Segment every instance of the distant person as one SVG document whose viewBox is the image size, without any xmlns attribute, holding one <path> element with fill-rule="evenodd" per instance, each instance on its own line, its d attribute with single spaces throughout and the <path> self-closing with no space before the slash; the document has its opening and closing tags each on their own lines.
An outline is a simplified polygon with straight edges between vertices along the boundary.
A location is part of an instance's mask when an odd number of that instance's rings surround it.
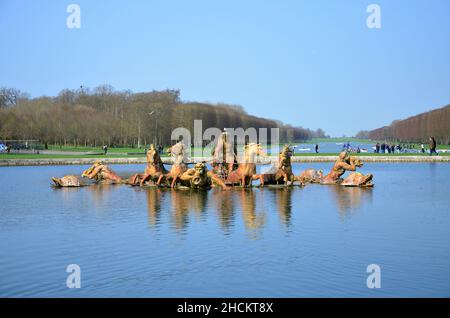
<svg viewBox="0 0 450 318">
<path fill-rule="evenodd" d="M 381 153 L 385 153 L 385 145 L 386 147 L 385 143 L 382 143 L 380 147 L 381 149 Z"/>
<path fill-rule="evenodd" d="M 377 142 L 375 146 L 375 153 L 379 153 L 380 151 L 380 144 Z"/>
<path fill-rule="evenodd" d="M 105 145 L 103 147 L 104 155 L 107 155 L 108 147 L 109 146 Z"/>
<path fill-rule="evenodd" d="M 425 153 L 425 151 L 424 144 L 421 144 L 421 152 L 424 153 Z"/>
<path fill-rule="evenodd" d="M 318 153 L 319 151 L 319 146 L 317 143 L 315 146 L 315 152 Z"/>
<path fill-rule="evenodd" d="M 435 137 L 430 137 L 429 140 L 429 145 L 430 153 L 430 157 L 434 152 L 437 156 L 438 154 L 436 150 L 436 142 L 434 138 Z"/>
</svg>

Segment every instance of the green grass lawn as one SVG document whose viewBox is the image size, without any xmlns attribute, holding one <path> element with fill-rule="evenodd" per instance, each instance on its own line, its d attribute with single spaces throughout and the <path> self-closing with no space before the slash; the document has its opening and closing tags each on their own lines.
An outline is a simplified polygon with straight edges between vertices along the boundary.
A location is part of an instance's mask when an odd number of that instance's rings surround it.
<svg viewBox="0 0 450 318">
<path fill-rule="evenodd" d="M 85 147 L 63 146 L 50 146 L 49 144 L 48 150 L 57 151 L 79 152 L 103 152 L 102 147 Z M 131 153 L 135 152 L 140 153 L 144 152 L 145 148 L 141 148 L 121 147 L 115 148 L 109 147 L 107 152 L 120 153 Z"/>
<path fill-rule="evenodd" d="M 0 154 L 0 159 L 70 159 L 91 158 L 95 158 L 99 159 L 108 158 L 115 158 L 138 157 L 145 157 L 145 154 L 135 154 L 131 156 L 127 156 L 126 154 L 118 154 L 98 155 L 87 155 L 83 154 L 77 155 L 67 154 L 24 154 L 16 153 L 4 154 Z"/>
</svg>

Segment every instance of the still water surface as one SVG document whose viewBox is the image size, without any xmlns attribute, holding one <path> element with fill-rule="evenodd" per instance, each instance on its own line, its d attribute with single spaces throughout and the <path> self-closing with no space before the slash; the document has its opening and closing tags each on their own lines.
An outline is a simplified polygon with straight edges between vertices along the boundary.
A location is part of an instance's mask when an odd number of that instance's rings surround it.
<svg viewBox="0 0 450 318">
<path fill-rule="evenodd" d="M 450 296 L 450 166 L 446 164 L 389 164 L 373 163 L 364 165 L 362 172 L 375 174 L 375 188 L 366 189 L 313 185 L 288 189 L 259 188 L 225 191 L 214 189 L 207 192 L 159 190 L 125 186 L 94 186 L 75 189 L 55 189 L 50 186 L 50 177 L 81 173 L 83 166 L 0 167 L 0 297 L 52 296 L 71 297 L 116 296 L 120 297 L 193 296 L 281 296 L 290 297 L 313 296 L 349 296 L 368 297 L 391 296 Z M 374 290 L 366 288 L 367 266 L 373 262 L 381 267 L 381 289 Z M 81 289 L 66 288 L 66 266 L 74 263 L 81 267 Z M 125 175 L 143 170 L 143 165 L 112 166 L 118 172 Z M 296 174 L 308 167 L 329 170 L 329 164 L 294 164 Z"/>
</svg>

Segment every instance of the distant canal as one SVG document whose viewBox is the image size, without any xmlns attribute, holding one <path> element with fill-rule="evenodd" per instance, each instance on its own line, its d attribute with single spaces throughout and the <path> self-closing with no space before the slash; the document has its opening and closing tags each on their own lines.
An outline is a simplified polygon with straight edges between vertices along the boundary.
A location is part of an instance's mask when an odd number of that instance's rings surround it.
<svg viewBox="0 0 450 318">
<path fill-rule="evenodd" d="M 208 192 L 159 190 L 124 186 L 95 186 L 72 189 L 55 189 L 50 186 L 50 177 L 81 173 L 83 166 L 0 167 L 0 297 L 56 296 L 67 297 L 138 297 L 265 296 L 284 297 L 323 296 L 341 297 L 420 296 L 450 296 L 450 165 L 417 163 L 403 164 L 365 164 L 362 172 L 374 174 L 375 188 L 367 189 L 312 185 L 287 189 L 273 188 L 223 191 L 214 189 Z M 69 289 L 66 285 L 66 266 L 77 263 L 81 269 L 81 289 Z M 381 289 L 369 289 L 366 285 L 368 264 L 378 264 L 381 269 Z M 112 167 L 122 175 L 143 170 L 143 165 L 122 165 Z M 294 165 L 296 173 L 308 167 L 329 170 L 331 163 Z"/>
</svg>

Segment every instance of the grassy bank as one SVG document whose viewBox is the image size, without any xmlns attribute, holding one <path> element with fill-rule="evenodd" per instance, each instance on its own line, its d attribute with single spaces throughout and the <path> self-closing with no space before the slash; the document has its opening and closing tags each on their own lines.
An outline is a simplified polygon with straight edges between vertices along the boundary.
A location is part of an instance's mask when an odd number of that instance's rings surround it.
<svg viewBox="0 0 450 318">
<path fill-rule="evenodd" d="M 86 147 L 80 146 L 82 147 L 68 146 L 50 146 L 49 144 L 48 150 L 53 151 L 57 151 L 78 152 L 103 152 L 102 147 Z M 140 153 L 144 152 L 145 148 L 118 147 L 116 148 L 114 147 L 109 147 L 107 152 L 118 153 Z"/>
<path fill-rule="evenodd" d="M 68 159 L 91 158 L 101 159 L 106 158 L 114 158 L 135 157 L 145 157 L 145 154 L 134 154 L 129 156 L 125 154 L 112 154 L 104 155 L 74 154 L 29 154 L 12 153 L 8 154 L 0 154 L 0 159 Z"/>
</svg>

